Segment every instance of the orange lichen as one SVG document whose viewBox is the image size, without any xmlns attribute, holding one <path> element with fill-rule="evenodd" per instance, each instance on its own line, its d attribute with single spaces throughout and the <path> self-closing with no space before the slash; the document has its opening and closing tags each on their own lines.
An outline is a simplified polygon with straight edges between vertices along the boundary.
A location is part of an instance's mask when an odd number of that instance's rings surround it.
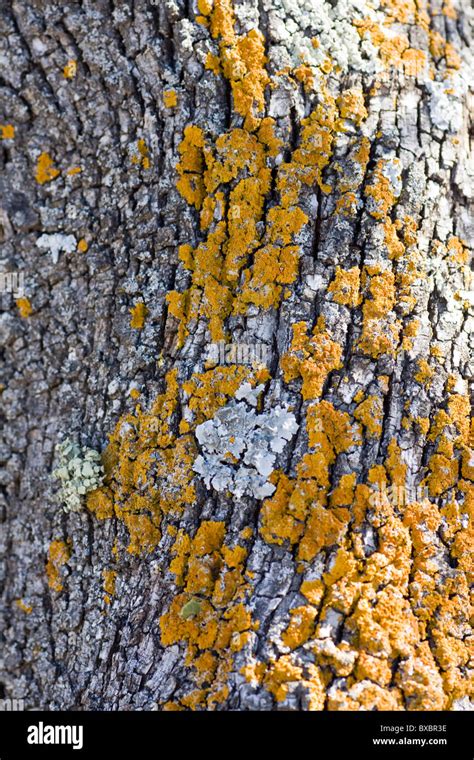
<svg viewBox="0 0 474 760">
<path fill-rule="evenodd" d="M 448 18 L 455 20 L 458 18 L 458 14 L 453 4 L 453 0 L 444 0 L 442 7 L 442 14 Z"/>
<path fill-rule="evenodd" d="M 16 599 L 15 602 L 16 606 L 20 609 L 26 614 L 30 615 L 33 609 L 33 607 L 32 606 L 25 603 L 23 599 Z"/>
<path fill-rule="evenodd" d="M 310 447 L 319 449 L 325 453 L 332 448 L 336 454 L 346 451 L 356 444 L 360 443 L 359 432 L 353 428 L 349 414 L 335 409 L 332 404 L 324 400 L 310 406 L 307 411 L 307 428 Z"/>
<path fill-rule="evenodd" d="M 446 709 L 452 700 L 470 693 L 468 678 L 464 672 L 469 655 L 463 638 L 462 605 L 468 603 L 468 591 L 463 568 L 455 571 L 456 579 L 438 576 L 437 557 L 441 519 L 437 506 L 428 503 L 405 503 L 403 520 L 389 499 L 382 499 L 371 521 L 378 538 L 377 548 L 369 557 L 365 556 L 356 530 L 343 537 L 349 526 L 343 522 L 339 529 L 336 522 L 324 524 L 322 506 L 316 507 L 313 535 L 317 537 L 316 550 L 328 540 L 340 546 L 322 579 L 303 581 L 300 591 L 308 600 L 308 605 L 290 611 L 288 627 L 282 636 L 283 643 L 294 650 L 313 642 L 317 666 L 306 679 L 288 654 L 268 663 L 256 662 L 243 673 L 267 688 L 277 700 L 284 701 L 293 685 L 317 691 L 322 679 L 324 696 L 324 670 L 329 667 L 338 676 L 347 679 L 342 689 L 331 689 L 330 709 L 424 709 Z M 385 465 L 372 468 L 367 476 L 370 484 L 391 482 L 400 486 L 405 481 L 406 467 L 400 460 L 402 451 L 393 438 Z M 352 644 L 335 645 L 331 639 L 319 639 L 321 628 L 312 624 L 316 619 L 324 625 L 326 613 L 335 611 L 345 616 L 345 629 L 350 632 Z M 354 508 L 366 510 L 367 492 L 366 486 L 358 486 L 353 499 Z M 463 533 L 459 554 L 465 557 L 466 532 L 458 521 L 458 528 L 451 535 L 453 557 L 456 551 L 455 540 Z M 460 519 L 456 504 L 449 504 L 450 523 Z M 392 679 L 392 667 L 399 660 L 400 664 L 396 677 Z M 275 537 L 264 533 L 265 539 L 275 543 Z M 432 637 L 433 647 L 425 640 L 428 634 Z"/>
<path fill-rule="evenodd" d="M 288 627 L 282 634 L 282 640 L 285 646 L 292 650 L 304 644 L 310 637 L 313 632 L 314 628 L 315 619 L 317 615 L 317 609 L 308 605 L 296 608 L 290 609 L 290 622 Z"/>
<path fill-rule="evenodd" d="M 330 494 L 330 507 L 345 506 L 351 506 L 353 503 L 356 484 L 356 476 L 355 472 L 350 474 L 342 475 L 337 485 Z"/>
<path fill-rule="evenodd" d="M 420 320 L 414 319 L 408 322 L 405 326 L 403 331 L 403 335 L 402 348 L 405 350 L 411 350 L 413 346 L 413 338 L 418 334 L 420 326 Z"/>
<path fill-rule="evenodd" d="M 81 238 L 78 242 L 77 246 L 77 250 L 82 253 L 88 252 L 87 251 L 89 246 L 87 241 L 85 238 Z"/>
<path fill-rule="evenodd" d="M 304 187 L 317 184 L 324 194 L 331 189 L 322 176 L 332 157 L 334 137 L 344 130 L 346 119 L 351 118 L 359 127 L 367 114 L 361 93 L 355 89 L 344 91 L 337 103 L 326 85 L 322 85 L 319 102 L 307 118 L 302 120 L 299 144 L 286 162 L 279 162 L 276 171 L 277 205 L 264 209 L 271 190 L 273 161 L 284 145 L 274 133 L 274 120 L 264 116 L 264 89 L 270 80 L 266 73 L 261 34 L 254 29 L 245 36 L 235 35 L 233 10 L 229 0 L 217 0 L 203 15 L 209 18 L 211 35 L 219 41 L 219 59 L 209 53 L 205 65 L 216 72 L 221 69 L 231 83 L 235 112 L 243 117 L 243 126 L 233 128 L 214 139 L 207 137 L 198 125 L 187 125 L 179 149 L 177 188 L 185 200 L 200 212 L 200 229 L 207 232 L 207 237 L 193 251 L 187 244 L 180 247 L 180 258 L 192 275 L 190 287 L 183 293 L 172 291 L 167 297 L 169 313 L 178 321 L 177 346 L 181 347 L 201 316 L 208 320 L 212 341 L 225 339 L 224 323 L 231 314 L 246 314 L 250 304 L 264 309 L 277 308 L 282 299 L 291 296 L 289 286 L 296 280 L 299 262 L 298 236 L 309 218 L 297 204 Z M 264 235 L 258 228 L 265 215 Z"/>
<path fill-rule="evenodd" d="M 176 436 L 170 428 L 170 419 L 177 407 L 178 386 L 175 371 L 167 374 L 165 391 L 157 397 L 146 413 L 137 405 L 135 414 L 126 414 L 119 420 L 102 457 L 106 475 L 104 485 L 88 495 L 86 502 L 88 508 L 96 514 L 99 519 L 106 519 L 114 515 L 124 522 L 130 534 L 130 543 L 128 549 L 130 553 L 148 553 L 154 550 L 161 538 L 160 527 L 163 513 L 179 513 L 194 500 L 193 473 L 191 466 L 195 456 L 195 445 L 190 435 Z"/>
<path fill-rule="evenodd" d="M 15 303 L 16 303 L 19 313 L 21 317 L 26 319 L 33 313 L 33 309 L 30 300 L 26 297 L 21 297 L 16 299 Z"/>
<path fill-rule="evenodd" d="M 446 248 L 450 262 L 461 265 L 467 265 L 470 260 L 470 251 L 464 241 L 455 236 L 451 236 L 448 241 Z"/>
<path fill-rule="evenodd" d="M 403 71 L 406 76 L 416 77 L 424 72 L 428 63 L 427 55 L 423 50 L 410 47 L 410 42 L 406 34 L 394 34 L 390 27 L 392 21 L 401 21 L 400 8 L 406 8 L 406 3 L 396 3 L 398 9 L 393 16 L 388 16 L 384 26 L 369 18 L 356 18 L 352 22 L 363 39 L 369 39 L 378 50 L 382 62 L 385 69 L 394 68 Z M 428 32 L 429 28 L 429 16 L 420 8 L 418 7 L 412 10 L 418 23 Z"/>
<path fill-rule="evenodd" d="M 177 106 L 177 94 L 175 90 L 171 89 L 172 90 L 167 90 L 163 92 L 163 101 L 166 108 L 173 108 Z"/>
<path fill-rule="evenodd" d="M 332 299 L 337 303 L 353 308 L 357 307 L 360 302 L 360 271 L 358 267 L 354 267 L 348 270 L 344 270 L 339 267 L 336 267 L 335 277 L 328 287 L 328 292 L 332 294 Z"/>
<path fill-rule="evenodd" d="M 160 542 L 161 537 L 161 533 L 157 524 L 160 520 L 155 521 L 154 516 L 151 517 L 146 514 L 124 514 L 123 521 L 127 528 L 129 533 L 130 541 L 127 551 L 131 554 L 141 555 L 152 552 Z"/>
<path fill-rule="evenodd" d="M 243 382 L 253 380 L 253 374 L 250 368 L 245 366 L 231 366 L 219 367 L 200 373 L 194 373 L 189 380 L 182 384 L 183 390 L 188 398 L 188 407 L 197 425 L 213 416 L 232 397 Z M 269 375 L 265 371 L 256 374 L 256 379 L 262 381 Z"/>
<path fill-rule="evenodd" d="M 201 229 L 209 230 L 206 240 L 193 251 L 188 245 L 180 247 L 180 259 L 193 274 L 190 288 L 183 293 L 171 292 L 167 298 L 170 313 L 179 320 L 178 345 L 182 345 L 189 331 L 187 324 L 193 326 L 200 315 L 208 318 L 212 341 L 224 339 L 224 321 L 232 313 L 246 313 L 249 302 L 265 308 L 277 306 L 282 296 L 283 286 L 296 280 L 298 264 L 298 247 L 294 241 L 308 218 L 298 207 L 289 207 L 290 201 L 284 196 L 285 182 L 281 187 L 282 203 L 268 211 L 268 223 L 265 237 L 260 240 L 257 226 L 263 215 L 265 200 L 271 188 L 270 160 L 279 150 L 280 142 L 273 134 L 273 119 L 262 119 L 256 136 L 241 128 L 233 129 L 217 138 L 214 149 L 205 141 L 202 131 L 194 126 L 187 127 L 179 149 L 181 156 L 177 169 L 179 176 L 177 188 L 186 200 L 200 211 Z M 226 204 L 223 187 L 230 183 L 232 187 Z M 221 218 L 224 212 L 227 216 L 227 225 Z M 254 261 L 248 266 L 251 255 Z"/>
<path fill-rule="evenodd" d="M 354 216 L 359 206 L 359 202 L 357 196 L 352 192 L 345 192 L 336 202 L 336 206 L 335 210 L 338 215 L 349 216 Z"/>
<path fill-rule="evenodd" d="M 14 139 L 15 135 L 15 128 L 13 125 L 9 124 L 1 124 L 0 127 L 0 139 Z"/>
<path fill-rule="evenodd" d="M 183 138 L 178 148 L 180 159 L 176 167 L 179 177 L 176 185 L 178 190 L 190 205 L 194 205 L 198 209 L 200 209 L 205 194 L 202 176 L 204 165 L 204 156 L 203 152 L 204 144 L 204 138 L 203 131 L 198 127 L 194 125 L 190 125 L 185 128 Z"/>
<path fill-rule="evenodd" d="M 114 510 L 112 492 L 104 487 L 99 490 L 97 490 L 87 493 L 86 500 L 87 507 L 99 520 L 111 518 L 114 514 Z"/>
<path fill-rule="evenodd" d="M 61 567 L 69 561 L 71 554 L 71 541 L 54 540 L 50 545 L 48 552 L 48 558 L 46 564 L 46 573 L 48 580 L 48 584 L 51 589 L 57 592 L 62 591 L 63 587 L 61 576 Z"/>
<path fill-rule="evenodd" d="M 114 595 L 116 591 L 116 584 L 117 572 L 113 570 L 109 569 L 104 569 L 102 573 L 103 577 L 104 603 L 110 604 Z"/>
<path fill-rule="evenodd" d="M 370 395 L 355 408 L 354 417 L 361 422 L 361 423 L 370 435 L 378 437 L 382 431 L 383 409 L 383 401 L 379 396 Z"/>
<path fill-rule="evenodd" d="M 132 163 L 139 166 L 146 170 L 150 168 L 151 163 L 150 162 L 149 151 L 145 141 L 142 137 L 137 141 L 136 148 L 137 152 L 133 152 L 131 158 Z"/>
<path fill-rule="evenodd" d="M 367 118 L 368 114 L 366 107 L 365 108 L 364 95 L 362 89 L 353 88 L 344 91 L 337 101 L 338 106 L 341 118 L 353 121 L 359 126 Z"/>
<path fill-rule="evenodd" d="M 222 73 L 219 57 L 208 52 L 206 58 L 205 64 L 205 68 L 211 71 L 216 75 Z"/>
<path fill-rule="evenodd" d="M 131 317 L 130 323 L 130 327 L 134 329 L 143 329 L 148 310 L 145 304 L 141 301 L 139 301 L 130 309 Z"/>
<path fill-rule="evenodd" d="M 301 680 L 303 672 L 301 667 L 294 664 L 289 656 L 283 656 L 270 665 L 263 679 L 263 684 L 269 692 L 273 694 L 277 702 L 283 702 L 287 696 L 291 683 L 295 686 Z"/>
<path fill-rule="evenodd" d="M 281 167 L 277 184 L 281 194 L 282 204 L 286 207 L 296 203 L 303 184 L 310 185 L 316 183 L 324 193 L 330 192 L 331 188 L 323 179 L 323 170 L 329 165 L 332 154 L 335 134 L 337 130 L 342 130 L 335 98 L 324 87 L 321 101 L 306 119 L 301 120 L 301 140 L 300 145 L 294 152 L 289 163 Z"/>
<path fill-rule="evenodd" d="M 361 280 L 362 290 L 367 294 L 364 298 L 362 309 L 363 317 L 363 326 L 359 344 L 362 351 L 375 359 L 385 353 L 393 354 L 397 346 L 401 324 L 394 316 L 393 309 L 396 303 L 395 274 L 389 269 L 384 269 L 379 265 L 371 265 L 364 268 Z"/>
<path fill-rule="evenodd" d="M 333 340 L 325 328 L 324 318 L 320 317 L 311 335 L 308 337 L 308 324 L 300 322 L 293 325 L 293 336 L 289 352 L 282 357 L 281 366 L 286 383 L 301 377 L 302 379 L 302 394 L 304 399 L 316 399 L 321 395 L 324 384 L 331 372 L 341 367 L 342 347 Z"/>
<path fill-rule="evenodd" d="M 42 185 L 53 180 L 59 176 L 60 172 L 54 165 L 52 157 L 46 152 L 42 152 L 38 158 L 35 176 L 37 182 Z"/>
<path fill-rule="evenodd" d="M 263 35 L 258 29 L 252 29 L 245 35 L 239 35 L 235 32 L 234 23 L 234 14 L 230 0 L 214 0 L 212 7 L 203 16 L 209 18 L 211 35 L 219 41 L 219 55 L 223 73 L 231 86 L 234 110 L 244 119 L 244 129 L 254 130 L 258 125 L 265 104 L 264 97 L 265 89 L 269 82 L 269 78 L 265 68 L 266 60 Z"/>
<path fill-rule="evenodd" d="M 312 68 L 306 64 L 302 64 L 297 68 L 292 71 L 293 75 L 297 80 L 303 84 L 305 91 L 311 91 L 314 86 L 314 74 Z"/>
<path fill-rule="evenodd" d="M 160 618 L 161 641 L 164 646 L 180 643 L 186 644 L 185 665 L 193 668 L 195 684 L 200 688 L 180 697 L 179 704 L 185 707 L 213 709 L 217 703 L 224 702 L 228 695 L 227 677 L 232 665 L 233 653 L 237 652 L 248 642 L 250 633 L 255 627 L 242 601 L 246 592 L 246 582 L 244 578 L 244 563 L 247 553 L 244 547 L 225 545 L 225 523 L 221 521 L 203 521 L 192 538 L 182 530 L 178 532 L 172 551 L 174 557 L 169 568 L 176 578 L 176 582 L 183 590 L 173 600 L 168 611 Z"/>
<path fill-rule="evenodd" d="M 399 238 L 397 232 L 397 225 L 388 217 L 383 221 L 384 240 L 388 253 L 389 258 L 398 260 L 404 254 L 406 249 L 404 244 Z"/>
<path fill-rule="evenodd" d="M 421 384 L 429 386 L 433 377 L 434 373 L 428 362 L 423 358 L 418 360 L 418 371 L 414 375 L 414 379 Z"/>
<path fill-rule="evenodd" d="M 63 76 L 67 79 L 72 79 L 76 76 L 77 70 L 77 61 L 71 58 L 63 68 Z"/>
<path fill-rule="evenodd" d="M 297 479 L 290 479 L 282 473 L 276 473 L 272 478 L 276 486 L 275 494 L 263 503 L 261 533 L 268 543 L 282 544 L 286 541 L 298 545 L 298 559 L 309 562 L 321 548 L 336 541 L 343 531 L 348 519 L 348 511 L 341 505 L 349 503 L 344 496 L 348 492 L 353 493 L 354 478 L 346 475 L 338 494 L 331 501 L 331 509 L 326 508 L 327 496 L 330 485 L 330 470 L 338 455 L 360 443 L 359 431 L 352 426 L 348 414 L 337 410 L 329 402 L 323 401 L 308 408 L 307 424 L 310 452 L 304 455 L 297 466 Z"/>
<path fill-rule="evenodd" d="M 395 203 L 397 197 L 390 180 L 384 173 L 385 163 L 385 159 L 379 159 L 373 172 L 370 183 L 365 187 L 365 194 L 368 198 L 373 200 L 373 207 L 370 211 L 371 215 L 376 219 L 384 219 Z M 396 158 L 395 161 L 400 161 Z"/>
</svg>

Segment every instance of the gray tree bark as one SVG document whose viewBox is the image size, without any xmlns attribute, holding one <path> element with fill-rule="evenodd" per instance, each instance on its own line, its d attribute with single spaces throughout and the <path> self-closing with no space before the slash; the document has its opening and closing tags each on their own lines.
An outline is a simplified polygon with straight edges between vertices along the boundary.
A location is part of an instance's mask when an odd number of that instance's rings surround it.
<svg viewBox="0 0 474 760">
<path fill-rule="evenodd" d="M 468 450 L 469 339 L 472 332 L 468 247 L 473 238 L 472 43 L 469 11 L 459 3 L 383 2 L 373 10 L 364 2 L 244 0 L 191 3 L 183 0 L 50 2 L 14 0 L 1 9 L 1 271 L 24 275 L 25 293 L 2 293 L 1 537 L 3 557 L 1 681 L 5 697 L 23 698 L 28 707 L 51 709 L 457 709 L 470 707 L 469 549 L 472 544 L 472 471 Z M 241 380 L 256 386 L 262 377 L 264 389 L 255 414 L 264 416 L 280 405 L 293 416 L 297 430 L 277 455 L 268 480 L 277 490 L 267 498 L 214 487 L 191 469 L 199 454 L 213 467 L 195 427 L 230 405 Z M 56 443 L 67 437 L 101 452 L 138 403 L 171 438 L 144 446 L 154 463 L 135 492 L 126 491 L 115 457 L 126 444 L 114 443 L 105 456 L 107 519 L 90 497 L 79 512 L 63 512 L 52 473 Z M 231 391 L 214 374 L 213 392 L 191 410 L 197 391 L 184 385 L 197 373 L 214 372 L 205 351 L 222 336 L 209 323 L 223 313 L 224 341 L 268 348 L 268 376 L 235 362 L 224 365 Z M 255 178 L 249 146 L 257 135 L 269 174 L 261 211 L 251 211 L 253 190 L 247 185 L 240 203 L 256 224 L 235 278 L 225 257 L 247 234 L 242 225 L 232 239 L 232 193 L 241 178 Z M 214 304 L 179 245 L 203 245 L 224 218 L 224 241 L 218 244 L 221 287 Z M 199 203 L 190 202 L 190 186 L 212 176 L 221 135 L 234 140 L 241 129 L 246 160 L 219 187 L 224 199 L 215 205 L 216 188 L 204 187 Z M 280 262 L 266 281 L 257 274 L 260 247 L 296 250 L 297 269 Z M 201 305 L 181 321 L 168 293 L 201 295 Z M 284 203 L 284 164 L 299 176 L 296 197 Z M 266 117 L 280 143 L 273 151 L 258 131 Z M 206 148 L 185 146 L 185 127 L 196 126 Z M 201 526 L 223 524 L 222 535 L 193 540 Z M 200 205 L 207 197 L 214 204 L 208 229 L 200 222 Z M 167 389 L 176 406 L 164 412 L 151 405 Z M 232 467 L 249 480 L 255 473 L 237 456 Z M 268 60 L 258 62 L 258 49 L 243 50 L 254 39 L 261 40 Z M 185 437 L 190 452 L 180 465 L 173 457 Z M 291 209 L 303 212 L 306 221 L 292 230 Z M 186 501 L 180 477 L 184 472 L 195 494 Z M 274 233 L 276 208 L 290 231 Z M 244 269 L 255 279 L 246 303 Z M 379 499 L 375 485 L 385 482 L 393 492 Z M 239 401 L 243 424 L 252 410 L 247 402 Z M 176 370 L 178 388 L 173 398 L 169 373 Z M 177 548 L 178 536 L 190 537 L 187 550 Z M 243 558 L 228 558 L 236 545 L 244 548 Z M 305 323 L 299 343 L 293 327 Z M 220 307 L 230 292 L 229 312 Z"/>
</svg>

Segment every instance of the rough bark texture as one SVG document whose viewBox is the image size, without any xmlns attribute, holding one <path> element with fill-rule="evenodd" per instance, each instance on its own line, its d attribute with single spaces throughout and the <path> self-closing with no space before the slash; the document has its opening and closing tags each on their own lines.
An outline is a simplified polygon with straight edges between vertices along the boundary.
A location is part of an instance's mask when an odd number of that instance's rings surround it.
<svg viewBox="0 0 474 760">
<path fill-rule="evenodd" d="M 474 234 L 470 31 L 465 3 L 383 0 L 370 6 L 362 0 L 230 0 L 93 1 L 67 2 L 7 1 L 0 12 L 2 49 L 1 184 L 2 271 L 24 273 L 25 294 L 2 294 L 2 542 L 4 571 L 1 678 L 5 696 L 24 698 L 27 706 L 52 709 L 457 709 L 470 705 L 469 548 L 472 544 L 472 461 L 469 457 L 469 242 Z M 55 445 L 66 437 L 104 453 L 105 485 L 88 496 L 79 512 L 63 512 L 52 475 Z M 197 426 L 220 415 L 231 410 L 272 473 L 260 476 L 240 450 L 228 457 L 234 439 L 226 426 L 213 449 L 195 435 Z M 219 341 L 268 347 L 267 369 L 234 362 L 214 366 L 205 349 Z M 276 454 L 254 425 L 281 405 L 298 429 Z M 264 386 L 255 410 L 238 392 L 244 382 Z M 203 476 L 192 470 L 199 455 Z"/>
</svg>

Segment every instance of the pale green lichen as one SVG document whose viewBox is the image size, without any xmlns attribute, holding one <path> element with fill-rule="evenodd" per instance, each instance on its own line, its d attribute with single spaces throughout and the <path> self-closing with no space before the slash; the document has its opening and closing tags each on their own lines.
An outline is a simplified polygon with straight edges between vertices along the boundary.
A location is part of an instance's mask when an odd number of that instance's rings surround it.
<svg viewBox="0 0 474 760">
<path fill-rule="evenodd" d="M 90 447 L 85 446 L 81 447 L 70 439 L 67 439 L 55 447 L 55 452 L 58 458 L 58 466 L 52 473 L 54 478 L 60 480 L 61 486 L 59 496 L 65 512 L 77 512 L 82 508 L 83 500 L 86 494 L 98 488 L 102 483 L 104 476 L 104 471 L 99 453 Z"/>
</svg>

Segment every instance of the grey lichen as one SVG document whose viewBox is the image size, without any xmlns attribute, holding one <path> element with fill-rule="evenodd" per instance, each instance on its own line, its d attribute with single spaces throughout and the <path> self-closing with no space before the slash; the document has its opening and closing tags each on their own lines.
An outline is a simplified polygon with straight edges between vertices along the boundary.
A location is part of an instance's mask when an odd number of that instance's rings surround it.
<svg viewBox="0 0 474 760">
<path fill-rule="evenodd" d="M 258 414 L 255 409 L 258 397 L 263 389 L 261 385 L 252 390 L 250 383 L 245 383 L 238 390 L 235 397 L 211 419 L 197 426 L 195 434 L 203 452 L 196 459 L 193 466 L 194 471 L 200 475 L 208 488 L 212 487 L 219 492 L 229 491 L 238 498 L 247 495 L 260 499 L 270 496 L 276 488 L 268 479 L 275 466 L 276 454 L 282 452 L 286 444 L 297 431 L 298 425 L 294 415 L 282 406 L 275 406 L 272 411 Z"/>
<path fill-rule="evenodd" d="M 102 484 L 104 473 L 99 452 L 87 446 L 80 447 L 76 442 L 67 439 L 55 446 L 55 452 L 58 458 L 58 466 L 52 473 L 55 478 L 61 481 L 61 488 L 58 494 L 65 512 L 78 512 L 82 507 L 84 498 L 87 493 L 96 489 Z"/>
</svg>

